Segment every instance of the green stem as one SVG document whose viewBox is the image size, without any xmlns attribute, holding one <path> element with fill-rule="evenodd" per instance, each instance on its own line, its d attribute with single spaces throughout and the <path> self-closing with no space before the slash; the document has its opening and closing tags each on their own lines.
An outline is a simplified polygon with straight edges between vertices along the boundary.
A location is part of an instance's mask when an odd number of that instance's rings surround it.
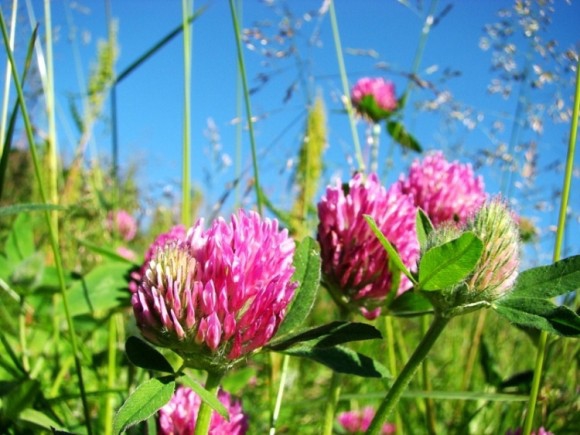
<svg viewBox="0 0 580 435">
<path fill-rule="evenodd" d="M 340 395 L 341 383 L 341 375 L 333 371 L 331 381 L 328 392 L 324 415 L 324 420 L 323 435 L 331 435 L 333 431 L 333 427 L 336 408 Z"/>
<path fill-rule="evenodd" d="M 117 330 L 116 326 L 117 320 L 117 314 L 113 314 L 109 319 L 108 332 L 108 355 L 107 378 L 107 387 L 109 390 L 113 390 L 117 384 L 116 362 L 117 358 Z M 104 423 L 104 431 L 105 435 L 112 435 L 114 409 L 114 402 L 115 396 L 110 392 L 106 397 Z"/>
<path fill-rule="evenodd" d="M 191 42 L 189 18 L 191 2 L 188 0 L 182 0 L 182 13 L 183 43 L 184 81 L 184 108 L 183 131 L 182 160 L 182 202 L 181 219 L 183 224 L 188 228 L 191 223 L 191 188 L 190 186 L 191 172 L 190 162 L 191 158 L 191 64 Z"/>
<path fill-rule="evenodd" d="M 379 155 L 379 142 L 380 138 L 381 126 L 379 123 L 372 123 L 371 130 L 369 140 L 369 144 L 371 149 L 370 158 L 370 171 L 376 173 L 377 173 L 378 169 Z"/>
<path fill-rule="evenodd" d="M 382 326 L 383 332 L 384 330 L 385 343 L 387 350 L 387 361 L 389 369 L 392 377 L 396 376 L 398 370 L 397 366 L 395 344 L 396 344 L 395 339 L 393 323 L 393 316 L 381 316 Z M 403 430 L 401 415 L 397 412 L 395 415 L 395 424 L 399 431 Z"/>
<path fill-rule="evenodd" d="M 195 435 L 207 435 L 210 427 L 212 413 L 212 409 L 209 405 L 202 401 L 199 411 L 198 417 L 196 423 L 195 431 Z M 218 387 L 224 373 L 218 372 L 208 372 L 208 376 L 206 381 L 205 388 L 207 390 L 213 395 L 217 395 Z"/>
<path fill-rule="evenodd" d="M 573 171 L 575 151 L 580 110 L 580 59 L 577 64 L 576 73 L 576 82 L 575 95 L 570 133 L 569 138 L 567 159 L 562 192 L 556 238 L 553 256 L 554 263 L 560 259 L 566 223 L 566 213 L 568 205 Z M 546 332 L 542 331 L 540 336 L 532 386 L 524 427 L 524 434 L 529 435 L 531 431 L 533 422 L 535 409 L 539 392 L 543 368 L 543 364 L 548 336 Z"/>
<path fill-rule="evenodd" d="M 290 358 L 289 354 L 283 356 L 280 378 L 279 386 L 275 404 L 274 409 L 272 413 L 270 426 L 269 435 L 274 435 L 276 431 L 276 423 L 279 416 L 283 397 L 284 390 L 286 383 L 287 376 Z"/>
<path fill-rule="evenodd" d="M 425 404 L 426 414 L 427 430 L 430 435 L 436 434 L 435 425 L 435 421 L 434 404 L 432 398 L 426 397 L 424 400 Z M 425 359 L 422 364 L 422 376 L 423 390 L 429 395 L 432 389 L 431 380 L 429 376 L 429 366 L 428 361 L 429 360 Z M 428 330 L 428 321 L 429 321 L 427 316 L 422 316 L 421 321 L 421 329 L 423 334 L 426 334 Z"/>
<path fill-rule="evenodd" d="M 49 232 L 49 237 L 55 265 L 57 272 L 60 292 L 62 296 L 62 301 L 70 336 L 70 341 L 75 362 L 75 366 L 79 383 L 79 387 L 84 414 L 87 433 L 91 435 L 92 433 L 89 408 L 83 379 L 81 362 L 79 356 L 74 325 L 70 311 L 66 289 L 64 270 L 58 243 L 58 229 L 53 227 L 50 211 L 44 212 L 46 222 Z M 11 66 L 12 74 L 24 123 L 27 138 L 33 162 L 34 169 L 39 188 L 41 199 L 44 204 L 48 204 L 47 196 L 45 192 L 39 159 L 37 153 L 32 126 L 25 102 L 25 98 L 18 74 L 12 51 L 9 46 L 4 17 L 0 9 L 0 26 L 2 33 L 6 52 Z"/>
<path fill-rule="evenodd" d="M 344 101 L 348 116 L 355 151 L 355 155 L 359 167 L 359 171 L 365 172 L 366 168 L 362 153 L 357 130 L 356 128 L 353 108 L 350 99 L 350 91 L 348 83 L 341 43 L 336 14 L 334 7 L 334 0 L 331 0 L 329 8 L 333 37 L 335 45 L 337 58 L 343 91 L 346 100 Z"/>
<path fill-rule="evenodd" d="M 375 435 L 379 434 L 382 426 L 396 406 L 401 396 L 435 342 L 448 323 L 450 318 L 436 314 L 429 330 L 420 343 L 399 375 L 383 400 L 366 434 Z"/>
<path fill-rule="evenodd" d="M 10 66 L 8 63 L 6 66 L 2 104 L 0 127 L 0 156 L 2 156 L 4 149 L 5 136 L 7 132 L 8 104 L 9 104 L 10 91 L 11 77 Z M 10 37 L 9 39 L 10 49 L 13 49 L 16 30 L 16 20 L 18 8 L 18 1 L 14 0 L 13 3 L 10 25 Z"/>
<path fill-rule="evenodd" d="M 19 315 L 19 338 L 22 356 L 22 365 L 25 371 L 28 372 L 30 371 L 30 367 L 28 355 L 28 351 L 26 337 L 26 327 L 24 299 L 21 299 L 21 303 Z"/>
<path fill-rule="evenodd" d="M 245 104 L 251 147 L 252 162 L 254 179 L 254 186 L 256 194 L 257 208 L 259 213 L 262 214 L 262 203 L 263 203 L 260 185 L 259 176 L 256 147 L 253 124 L 253 120 L 250 100 L 250 96 L 247 81 L 245 65 L 243 55 L 240 33 L 240 28 L 235 6 L 234 0 L 230 0 L 229 2 L 237 49 L 238 65 L 239 70 L 243 87 Z"/>
</svg>

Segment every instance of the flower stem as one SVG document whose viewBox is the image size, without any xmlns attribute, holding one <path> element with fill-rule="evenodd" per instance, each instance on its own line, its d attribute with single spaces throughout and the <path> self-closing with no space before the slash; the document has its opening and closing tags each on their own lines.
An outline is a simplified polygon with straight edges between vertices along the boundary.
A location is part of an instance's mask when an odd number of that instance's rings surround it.
<svg viewBox="0 0 580 435">
<path fill-rule="evenodd" d="M 379 142 L 380 138 L 381 126 L 379 123 L 372 123 L 371 130 L 369 140 L 369 144 L 371 149 L 370 152 L 370 172 L 377 173 L 378 169 L 379 155 Z"/>
<path fill-rule="evenodd" d="M 333 426 L 336 408 L 340 394 L 341 381 L 341 375 L 338 373 L 333 371 L 331 381 L 328 392 L 327 400 L 324 413 L 324 420 L 323 435 L 332 435 L 333 430 Z"/>
<path fill-rule="evenodd" d="M 329 11 L 330 15 L 333 37 L 336 49 L 337 60 L 339 65 L 339 69 L 343 91 L 345 98 L 345 105 L 347 112 L 351 129 L 355 151 L 355 155 L 359 167 L 358 170 L 364 173 L 366 168 L 362 153 L 358 135 L 356 128 L 353 109 L 349 96 L 350 94 L 342 50 L 336 14 L 334 7 L 334 1 L 330 1 Z"/>
<path fill-rule="evenodd" d="M 429 397 L 425 397 L 426 420 L 428 433 L 431 435 L 436 434 L 435 425 L 435 417 L 433 400 Z M 428 361 L 429 360 L 425 359 L 422 364 L 422 371 L 421 375 L 422 377 L 423 391 L 429 393 L 432 389 L 432 385 L 431 380 L 429 376 L 429 366 Z M 422 316 L 421 321 L 421 328 L 423 335 L 428 331 L 429 321 L 428 316 Z"/>
<path fill-rule="evenodd" d="M 576 84 L 571 129 L 569 138 L 567 159 L 560 205 L 560 209 L 553 258 L 554 263 L 560 259 L 566 223 L 566 216 L 570 193 L 571 182 L 573 171 L 575 149 L 580 111 L 580 59 L 577 64 L 576 73 Z M 539 391 L 543 368 L 543 364 L 548 335 L 544 330 L 540 335 L 534 375 L 523 432 L 526 435 L 530 434 L 532 427 L 537 399 Z"/>
<path fill-rule="evenodd" d="M 385 343 L 387 350 L 387 355 L 386 355 L 388 367 L 390 372 L 393 377 L 397 374 L 396 345 L 393 324 L 393 316 L 380 316 L 383 335 L 385 338 Z M 403 430 L 401 414 L 397 413 L 395 415 L 395 424 L 399 431 Z"/>
<path fill-rule="evenodd" d="M 206 403 L 202 401 L 199 411 L 195 429 L 195 435 L 207 435 L 210 427 L 212 412 L 212 408 Z M 208 372 L 208 376 L 206 381 L 205 388 L 207 390 L 213 395 L 217 395 L 217 390 L 220 382 L 223 376 L 223 372 Z"/>
<path fill-rule="evenodd" d="M 248 87 L 244 60 L 241 43 L 240 30 L 239 22 L 237 16 L 234 0 L 229 1 L 236 42 L 238 59 L 238 66 L 243 87 L 244 97 L 251 147 L 252 162 L 254 179 L 254 184 L 256 195 L 257 207 L 259 214 L 262 214 L 262 194 L 260 186 L 256 147 L 255 140 L 249 90 Z"/>
<path fill-rule="evenodd" d="M 366 434 L 375 435 L 380 433 L 381 427 L 394 409 L 404 391 L 439 336 L 449 322 L 450 318 L 436 314 L 434 319 L 427 333 L 423 338 L 405 366 L 400 373 L 380 405 L 372 422 Z"/>
</svg>

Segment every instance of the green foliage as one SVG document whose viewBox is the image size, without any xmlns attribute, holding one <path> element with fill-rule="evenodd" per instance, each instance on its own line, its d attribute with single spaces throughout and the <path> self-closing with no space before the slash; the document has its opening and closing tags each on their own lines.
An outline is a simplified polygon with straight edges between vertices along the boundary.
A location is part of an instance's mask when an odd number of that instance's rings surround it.
<svg viewBox="0 0 580 435">
<path fill-rule="evenodd" d="M 141 368 L 169 373 L 174 373 L 172 366 L 162 354 L 144 341 L 134 336 L 130 336 L 125 343 L 125 351 L 129 360 L 135 365 Z"/>
<path fill-rule="evenodd" d="M 479 238 L 472 232 L 464 232 L 460 237 L 438 246 L 436 246 L 426 251 L 421 258 L 419 265 L 419 281 L 418 288 L 425 291 L 431 291 L 444 290 L 457 284 L 467 276 L 474 268 L 481 256 L 483 249 L 483 244 Z"/>
<path fill-rule="evenodd" d="M 404 127 L 400 122 L 392 121 L 387 121 L 387 131 L 393 140 L 399 144 L 404 148 L 417 152 L 422 152 L 422 148 L 418 141 L 409 133 L 408 133 Z"/>
<path fill-rule="evenodd" d="M 118 434 L 130 427 L 150 417 L 168 402 L 171 398 L 175 389 L 175 381 L 173 376 L 167 376 L 162 378 L 153 378 L 141 384 L 126 400 L 115 416 L 113 428 L 114 433 Z"/>
</svg>

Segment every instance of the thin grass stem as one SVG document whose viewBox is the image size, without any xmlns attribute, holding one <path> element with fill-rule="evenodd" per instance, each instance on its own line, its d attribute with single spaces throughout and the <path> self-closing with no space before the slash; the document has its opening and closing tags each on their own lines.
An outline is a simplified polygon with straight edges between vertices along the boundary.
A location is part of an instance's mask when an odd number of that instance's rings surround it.
<svg viewBox="0 0 580 435">
<path fill-rule="evenodd" d="M 8 106 L 10 93 L 11 77 L 10 66 L 8 63 L 6 66 L 2 104 L 0 126 L 0 156 L 2 156 L 4 149 L 4 143 L 7 132 Z M 10 34 L 9 41 L 10 49 L 13 49 L 16 31 L 16 20 L 18 8 L 18 0 L 13 0 L 11 17 L 10 22 Z"/>
<path fill-rule="evenodd" d="M 356 126 L 354 111 L 349 97 L 350 92 L 343 55 L 339 29 L 334 6 L 334 0 L 330 1 L 329 10 L 330 15 L 333 38 L 335 45 L 337 58 L 343 91 L 345 98 L 344 102 L 348 115 L 355 153 L 355 157 L 359 166 L 358 170 L 362 172 L 366 172 L 366 167 L 362 153 L 358 133 Z"/>
<path fill-rule="evenodd" d="M 263 206 L 263 202 L 259 178 L 259 174 L 256 147 L 250 98 L 241 41 L 239 21 L 238 19 L 234 0 L 230 0 L 229 2 L 236 43 L 238 62 L 238 66 L 242 82 L 248 127 L 251 147 L 252 162 L 254 179 L 254 186 L 256 194 L 257 208 L 259 213 L 262 214 Z"/>
<path fill-rule="evenodd" d="M 109 319 L 108 324 L 108 348 L 107 371 L 107 388 L 112 391 L 117 385 L 117 373 L 116 369 L 117 351 L 117 314 L 113 314 Z M 106 394 L 105 402 L 104 429 L 105 435 L 111 435 L 112 433 L 114 413 L 114 405 L 115 397 L 113 393 Z"/>
<path fill-rule="evenodd" d="M 576 66 L 576 84 L 573 111 L 568 146 L 567 158 L 562 190 L 559 215 L 553 257 L 554 263 L 560 259 L 564 237 L 568 205 L 570 193 L 574 162 L 578 125 L 580 110 L 580 59 Z M 532 385 L 523 431 L 525 435 L 529 435 L 532 429 L 536 405 L 540 387 L 547 344 L 548 336 L 546 332 L 542 331 L 540 335 Z"/>
<path fill-rule="evenodd" d="M 193 2 L 189 0 L 182 0 L 183 56 L 184 80 L 184 108 L 183 131 L 182 158 L 182 200 L 181 221 L 186 227 L 190 226 L 192 218 L 191 213 L 191 157 L 191 44 L 191 37 L 189 23 L 189 17 Z"/>
<path fill-rule="evenodd" d="M 284 391 L 286 384 L 287 375 L 289 366 L 290 356 L 288 355 L 284 355 L 282 361 L 282 366 L 280 374 L 279 388 L 277 393 L 275 405 L 271 416 L 271 420 L 270 424 L 269 435 L 275 435 L 276 431 L 276 424 L 280 413 Z"/>
<path fill-rule="evenodd" d="M 89 409 L 83 378 L 81 362 L 79 357 L 76 339 L 76 334 L 70 311 L 66 290 L 65 275 L 58 243 L 58 228 L 53 228 L 50 210 L 46 210 L 44 213 L 49 233 L 49 237 L 58 278 L 60 292 L 62 296 L 62 301 L 70 336 L 70 342 L 75 362 L 75 366 L 78 379 L 85 420 L 85 424 L 88 434 L 91 435 L 92 432 Z M 35 176 L 38 182 L 41 199 L 44 204 L 49 204 L 44 185 L 32 126 L 26 105 L 23 90 L 19 78 L 13 54 L 10 47 L 3 14 L 0 9 L 0 26 L 8 59 L 11 66 L 12 75 L 17 92 L 20 107 L 24 123 L 27 138 L 33 162 Z"/>
<path fill-rule="evenodd" d="M 393 322 L 394 320 L 392 316 L 381 316 L 381 321 L 384 332 L 386 351 L 387 349 L 387 362 L 390 373 L 392 377 L 396 376 L 398 372 L 396 354 L 396 346 Z M 403 425 L 400 413 L 396 412 L 395 415 L 395 424 L 399 431 L 403 431 Z"/>
</svg>

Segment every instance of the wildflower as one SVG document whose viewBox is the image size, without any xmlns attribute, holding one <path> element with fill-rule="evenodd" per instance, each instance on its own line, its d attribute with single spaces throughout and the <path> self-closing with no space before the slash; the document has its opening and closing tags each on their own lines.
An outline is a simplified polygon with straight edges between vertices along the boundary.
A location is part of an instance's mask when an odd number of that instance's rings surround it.
<svg viewBox="0 0 580 435">
<path fill-rule="evenodd" d="M 397 107 L 394 84 L 381 78 L 372 78 L 366 77 L 359 80 L 353 87 L 351 91 L 351 101 L 354 107 L 361 116 L 369 118 L 375 123 L 388 117 Z"/>
<path fill-rule="evenodd" d="M 297 284 L 290 281 L 294 270 L 292 263 L 295 246 L 286 230 L 279 231 L 277 220 L 263 219 L 256 213 L 240 211 L 229 223 L 220 218 L 213 222 L 209 229 L 204 230 L 202 220 L 189 230 L 185 240 L 171 240 L 157 251 L 148 263 L 144 277 L 132 299 L 137 324 L 145 338 L 157 345 L 170 348 L 182 356 L 191 367 L 210 370 L 225 370 L 247 354 L 265 345 L 276 332 L 284 316 Z"/>
<path fill-rule="evenodd" d="M 127 260 L 132 262 L 136 260 L 136 253 L 132 250 L 124 246 L 121 246 L 116 249 L 117 254 L 126 259 Z"/>
<path fill-rule="evenodd" d="M 360 411 L 351 411 L 343 412 L 338 415 L 338 422 L 348 434 L 361 434 L 367 431 L 375 414 L 373 407 L 366 407 Z M 393 434 L 396 432 L 395 425 L 388 423 L 383 425 L 381 432 L 384 435 Z"/>
<path fill-rule="evenodd" d="M 422 162 L 415 160 L 412 164 L 407 179 L 403 176 L 398 180 L 403 192 L 412 195 L 416 206 L 422 209 L 429 216 L 435 227 L 447 222 L 455 222 L 463 225 L 482 205 L 486 199 L 482 176 L 476 177 L 473 172 L 471 165 L 447 161 L 440 151 L 427 156 Z"/>
<path fill-rule="evenodd" d="M 357 173 L 350 181 L 345 191 L 341 185 L 329 186 L 318 205 L 319 224 L 318 229 L 318 240 L 321 247 L 322 269 L 326 280 L 332 290 L 336 289 L 338 293 L 333 295 L 349 306 L 358 308 L 369 320 L 380 314 L 380 306 L 390 291 L 402 292 L 410 288 L 411 284 L 407 278 L 399 274 L 394 276 L 389 268 L 388 255 L 362 215 L 370 215 L 388 240 L 396 247 L 404 264 L 411 269 L 415 269 L 419 251 L 415 225 L 416 209 L 410 197 L 401 192 L 399 186 L 395 185 L 388 190 L 380 184 L 376 173 L 365 176 Z"/>
<path fill-rule="evenodd" d="M 159 431 L 160 435 L 186 435 L 193 434 L 195 430 L 197 417 L 201 403 L 201 399 L 194 391 L 187 387 L 178 387 L 170 402 L 160 409 L 158 421 Z M 242 435 L 246 433 L 248 429 L 248 421 L 247 416 L 243 413 L 241 403 L 235 400 L 226 392 L 220 389 L 218 392 L 218 398 L 228 411 L 229 415 L 229 420 L 225 419 L 214 410 L 210 422 L 209 435 Z"/>
<path fill-rule="evenodd" d="M 124 210 L 120 210 L 115 212 L 109 212 L 107 216 L 107 228 L 111 231 L 117 234 L 125 241 L 131 241 L 135 236 L 137 232 L 137 224 L 133 216 Z"/>
</svg>

